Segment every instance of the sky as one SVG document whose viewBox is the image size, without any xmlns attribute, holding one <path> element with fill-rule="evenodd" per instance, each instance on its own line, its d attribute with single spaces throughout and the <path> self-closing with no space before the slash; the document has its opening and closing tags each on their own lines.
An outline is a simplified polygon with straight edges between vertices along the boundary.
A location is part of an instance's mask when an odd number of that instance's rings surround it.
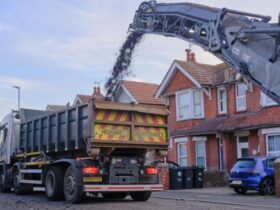
<svg viewBox="0 0 280 210">
<path fill-rule="evenodd" d="M 77 94 L 92 94 L 93 86 L 103 86 L 113 66 L 119 49 L 127 34 L 128 27 L 133 19 L 134 14 L 142 0 L 23 0 L 0 0 L 0 112 L 0 120 L 13 109 L 17 110 L 17 90 L 11 86 L 21 86 L 21 107 L 33 109 L 45 109 L 48 104 L 66 105 L 69 101 L 71 105 Z M 189 43 L 175 38 L 169 38 L 153 35 L 146 35 L 143 42 L 138 47 L 130 69 L 133 73 L 129 79 L 146 82 L 160 83 L 174 59 L 185 60 L 185 49 L 189 47 Z M 222 8 L 225 7 L 233 9 L 272 16 L 275 23 L 280 9 L 280 0 L 190 0 L 188 1 Z M 192 50 L 196 53 L 197 61 L 202 63 L 215 64 L 221 62 L 213 56 L 196 46 L 192 46 Z M 157 2 L 184 2 L 180 0 L 162 0 Z"/>
</svg>

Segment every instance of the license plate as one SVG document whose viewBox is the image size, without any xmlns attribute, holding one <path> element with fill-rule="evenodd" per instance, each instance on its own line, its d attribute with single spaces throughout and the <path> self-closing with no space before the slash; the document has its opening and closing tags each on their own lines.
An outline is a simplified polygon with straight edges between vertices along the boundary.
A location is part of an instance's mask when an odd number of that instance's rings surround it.
<svg viewBox="0 0 280 210">
<path fill-rule="evenodd" d="M 85 182 L 102 182 L 102 177 L 84 177 L 83 180 Z"/>
<path fill-rule="evenodd" d="M 232 183 L 233 184 L 239 185 L 242 184 L 242 181 L 238 180 L 233 180 Z"/>
</svg>

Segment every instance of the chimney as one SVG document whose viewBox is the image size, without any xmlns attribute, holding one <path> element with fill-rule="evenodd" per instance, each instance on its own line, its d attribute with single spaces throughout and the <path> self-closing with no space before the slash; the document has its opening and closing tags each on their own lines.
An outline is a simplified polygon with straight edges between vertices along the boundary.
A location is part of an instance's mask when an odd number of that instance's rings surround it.
<svg viewBox="0 0 280 210">
<path fill-rule="evenodd" d="M 97 87 L 95 85 L 93 89 L 94 89 L 92 96 L 93 95 L 97 95 Z"/>
<path fill-rule="evenodd" d="M 105 100 L 105 97 L 102 95 L 101 90 L 99 86 L 98 87 L 94 86 L 94 91 L 93 96 L 92 94 L 93 99 L 98 100 Z"/>
<path fill-rule="evenodd" d="M 189 61 L 196 62 L 196 60 L 195 53 L 193 51 L 190 56 L 191 60 Z"/>
<path fill-rule="evenodd" d="M 186 61 L 191 61 L 191 49 L 187 49 L 185 50 L 186 54 Z"/>
</svg>

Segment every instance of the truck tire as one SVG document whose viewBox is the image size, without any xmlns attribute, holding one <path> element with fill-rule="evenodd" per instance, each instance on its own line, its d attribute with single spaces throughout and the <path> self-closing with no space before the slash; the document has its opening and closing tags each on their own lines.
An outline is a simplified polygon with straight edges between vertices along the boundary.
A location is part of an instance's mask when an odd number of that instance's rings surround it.
<svg viewBox="0 0 280 210">
<path fill-rule="evenodd" d="M 77 203 L 81 202 L 85 195 L 85 194 L 83 191 L 83 186 L 81 186 L 77 185 L 77 183 L 75 173 L 71 166 L 69 166 L 65 173 L 63 185 L 64 195 L 66 201 L 74 204 Z"/>
<path fill-rule="evenodd" d="M 0 166 L 0 191 L 1 193 L 5 193 L 10 192 L 10 187 L 7 186 L 7 179 L 8 177 L 6 173 L 5 172 L 4 168 L 3 167 L 5 166 Z"/>
<path fill-rule="evenodd" d="M 52 201 L 61 200 L 64 198 L 63 185 L 63 181 L 64 173 L 63 169 L 57 166 L 51 166 L 47 171 L 45 177 L 45 191 L 48 198 L 48 199 Z"/>
<path fill-rule="evenodd" d="M 20 172 L 18 168 L 15 168 L 14 172 L 13 170 L 12 180 L 13 178 L 13 183 L 12 185 L 14 189 L 14 193 L 17 195 L 21 195 L 25 193 L 27 190 L 26 186 L 25 186 L 21 183 L 20 182 Z"/>
<path fill-rule="evenodd" d="M 147 201 L 151 196 L 152 192 L 148 191 L 144 191 L 146 192 L 131 192 L 130 197 L 131 195 L 131 198 L 135 201 Z"/>
<path fill-rule="evenodd" d="M 103 198 L 108 199 L 125 199 L 127 197 L 127 193 L 119 192 L 114 193 L 108 192 L 104 193 L 102 193 Z"/>
</svg>

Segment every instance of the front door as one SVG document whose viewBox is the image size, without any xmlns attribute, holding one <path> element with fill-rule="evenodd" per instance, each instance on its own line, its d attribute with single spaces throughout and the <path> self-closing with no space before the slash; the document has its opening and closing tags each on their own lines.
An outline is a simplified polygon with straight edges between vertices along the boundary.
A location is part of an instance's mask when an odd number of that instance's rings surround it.
<svg viewBox="0 0 280 210">
<path fill-rule="evenodd" d="M 249 149 L 248 140 L 248 136 L 240 136 L 238 137 L 237 138 L 237 157 L 240 158 L 245 158 L 249 156 L 249 151 L 248 147 Z"/>
</svg>

